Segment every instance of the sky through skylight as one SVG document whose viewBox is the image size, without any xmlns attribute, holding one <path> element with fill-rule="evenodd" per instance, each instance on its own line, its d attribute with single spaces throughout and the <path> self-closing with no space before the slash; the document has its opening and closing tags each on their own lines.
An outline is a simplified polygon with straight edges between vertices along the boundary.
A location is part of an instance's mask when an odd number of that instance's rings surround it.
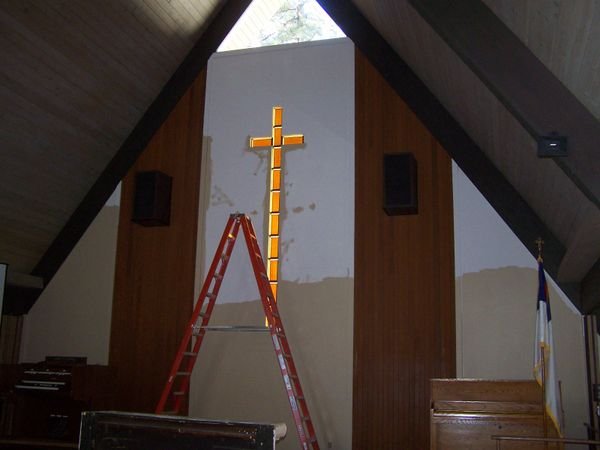
<svg viewBox="0 0 600 450">
<path fill-rule="evenodd" d="M 254 0 L 244 13 L 217 50 L 218 52 L 290 43 L 304 42 L 342 37 L 346 36 L 341 30 L 319 5 L 316 0 Z"/>
</svg>

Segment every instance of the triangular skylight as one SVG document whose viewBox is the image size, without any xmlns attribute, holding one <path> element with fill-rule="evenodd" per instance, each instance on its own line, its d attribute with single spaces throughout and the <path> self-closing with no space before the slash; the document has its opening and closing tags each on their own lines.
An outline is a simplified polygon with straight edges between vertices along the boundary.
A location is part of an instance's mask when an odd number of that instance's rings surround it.
<svg viewBox="0 0 600 450">
<path fill-rule="evenodd" d="M 217 51 L 219 52 L 272 45 L 312 41 L 346 36 L 341 30 L 320 6 L 316 0 L 254 0 L 249 6 L 227 36 Z"/>
</svg>

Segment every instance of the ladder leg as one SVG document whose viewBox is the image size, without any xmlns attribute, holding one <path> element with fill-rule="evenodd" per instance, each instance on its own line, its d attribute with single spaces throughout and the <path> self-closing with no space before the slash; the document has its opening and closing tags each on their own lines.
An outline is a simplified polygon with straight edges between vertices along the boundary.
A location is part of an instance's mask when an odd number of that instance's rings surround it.
<svg viewBox="0 0 600 450">
<path fill-rule="evenodd" d="M 293 360 L 290 347 L 288 343 L 272 289 L 264 265 L 254 230 L 249 218 L 244 216 L 241 224 L 258 287 L 261 296 L 261 300 L 266 316 L 279 366 L 295 423 L 300 443 L 303 449 L 319 450 L 318 442 L 308 407 Z"/>
<path fill-rule="evenodd" d="M 240 214 L 230 215 L 205 281 L 171 369 L 166 385 L 156 408 L 156 414 L 166 413 L 166 403 L 170 400 L 173 406 L 171 413 L 178 413 L 184 397 L 189 389 L 190 377 L 214 307 L 216 300 L 240 227 L 243 232 L 260 295 L 278 362 L 302 449 L 307 450 L 320 450 L 307 403 L 299 379 L 271 286 L 267 275 L 255 232 L 248 217 Z M 205 310 L 202 305 L 208 300 Z M 202 317 L 200 325 L 197 321 Z"/>
<path fill-rule="evenodd" d="M 191 373 L 205 333 L 202 327 L 208 323 L 232 252 L 240 227 L 240 214 L 233 214 L 228 220 L 213 259 L 186 330 L 180 344 L 173 363 L 165 386 L 155 409 L 155 413 L 160 414 L 167 411 L 166 403 L 171 399 L 173 407 L 168 412 L 174 414 L 178 413 L 184 396 L 188 392 Z M 194 335 L 196 339 L 191 352 L 187 351 Z M 206 310 L 202 310 L 206 299 L 208 299 Z M 198 320 L 202 316 L 202 324 L 198 326 Z"/>
</svg>

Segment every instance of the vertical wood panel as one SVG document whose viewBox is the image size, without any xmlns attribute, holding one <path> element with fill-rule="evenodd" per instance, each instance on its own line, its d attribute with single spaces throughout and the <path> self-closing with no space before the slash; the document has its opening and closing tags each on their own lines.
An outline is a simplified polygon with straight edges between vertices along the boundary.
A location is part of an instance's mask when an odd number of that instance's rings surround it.
<svg viewBox="0 0 600 450">
<path fill-rule="evenodd" d="M 115 288 L 111 328 L 110 363 L 117 368 L 117 407 L 124 410 L 150 412 L 154 409 L 191 311 L 193 300 L 200 167 L 205 88 L 205 71 L 203 71 L 171 113 L 123 181 L 115 276 Z M 131 221 L 136 172 L 145 170 L 159 170 L 172 177 L 171 222 L 168 227 L 143 227 Z"/>
<path fill-rule="evenodd" d="M 451 161 L 448 155 L 362 54 L 357 50 L 356 65 L 356 167 L 354 368 L 353 409 L 353 448 L 358 449 L 422 450 L 429 447 L 429 378 L 455 376 L 454 288 Z M 383 152 L 413 151 L 418 163 L 419 214 L 415 215 L 387 217 L 382 208 L 383 193 L 382 164 Z"/>
</svg>

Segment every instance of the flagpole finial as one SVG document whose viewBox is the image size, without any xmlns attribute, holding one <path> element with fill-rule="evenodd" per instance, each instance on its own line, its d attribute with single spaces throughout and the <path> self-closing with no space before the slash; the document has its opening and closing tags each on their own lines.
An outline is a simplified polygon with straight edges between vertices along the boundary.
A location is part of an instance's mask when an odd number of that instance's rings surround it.
<svg viewBox="0 0 600 450">
<path fill-rule="evenodd" d="M 537 244 L 538 254 L 538 261 L 542 261 L 542 253 L 544 242 L 542 238 L 540 237 L 538 237 L 535 242 Z"/>
</svg>

